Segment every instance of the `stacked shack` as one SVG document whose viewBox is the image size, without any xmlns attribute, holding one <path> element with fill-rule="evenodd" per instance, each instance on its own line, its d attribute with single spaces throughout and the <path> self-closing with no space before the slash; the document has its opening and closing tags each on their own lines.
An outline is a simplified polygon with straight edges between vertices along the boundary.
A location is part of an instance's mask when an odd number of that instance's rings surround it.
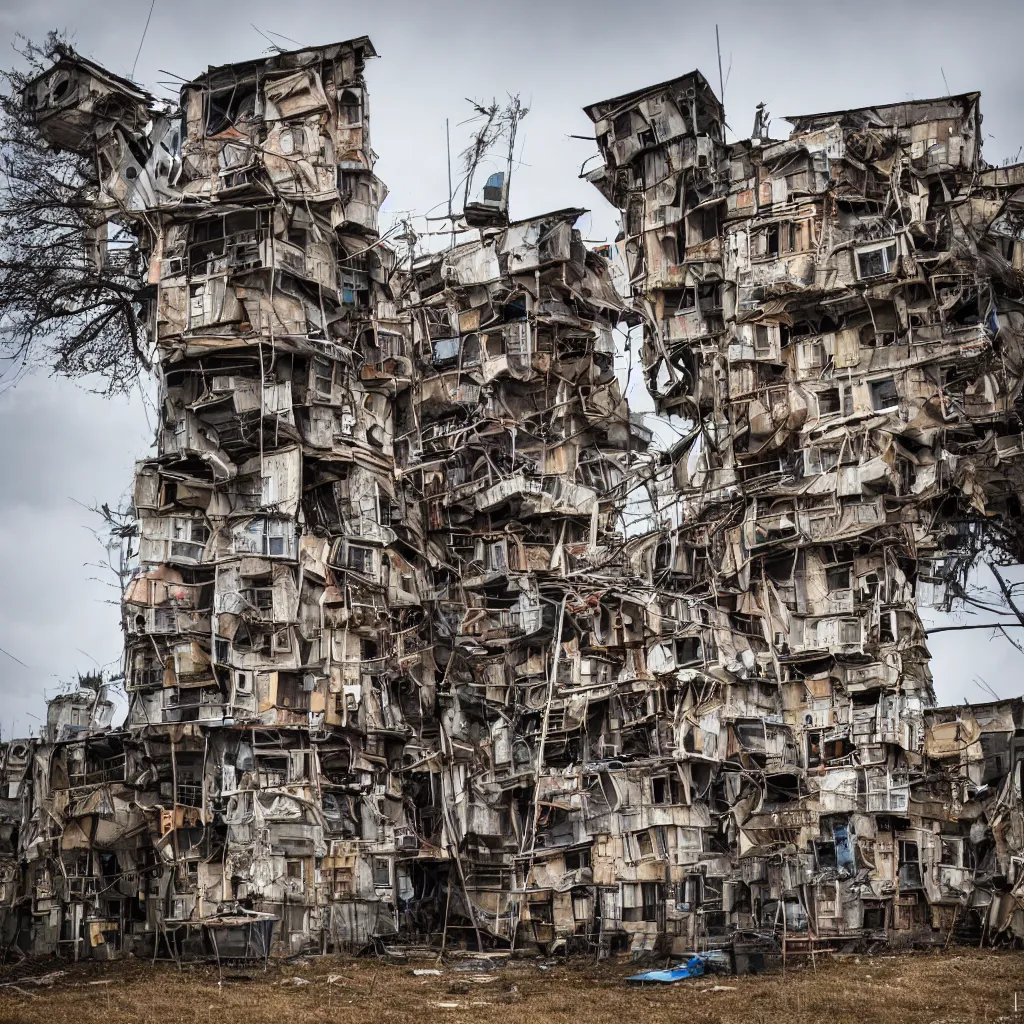
<svg viewBox="0 0 1024 1024">
<path fill-rule="evenodd" d="M 655 527 L 629 542 L 632 571 L 651 589 L 646 644 L 649 674 L 675 693 L 678 752 L 704 778 L 712 812 L 697 857 L 706 895 L 676 902 L 703 916 L 705 930 L 753 926 L 828 937 L 850 931 L 948 934 L 956 926 L 990 934 L 1021 929 L 1021 750 L 1019 705 L 1006 704 L 968 715 L 935 711 L 920 606 L 950 606 L 982 546 L 1005 560 L 1021 561 L 1023 315 L 1022 167 L 988 168 L 981 160 L 978 94 L 789 118 L 795 129 L 784 142 L 769 139 L 767 116 L 760 106 L 751 139 L 726 144 L 723 109 L 700 72 L 588 107 L 603 163 L 587 177 L 623 214 L 622 251 L 636 308 L 643 313 L 643 368 L 658 411 L 685 422 L 647 484 Z"/>
<path fill-rule="evenodd" d="M 981 161 L 977 94 L 795 118 L 789 140 L 771 141 L 763 108 L 749 140 L 725 143 L 723 108 L 699 73 L 589 107 L 603 164 L 587 176 L 623 214 L 622 238 L 601 252 L 584 246 L 575 208 L 509 221 L 507 178 L 494 174 L 440 253 L 397 252 L 377 230 L 384 185 L 374 176 L 364 66 L 375 50 L 365 38 L 208 70 L 171 107 L 65 48 L 24 92 L 24 106 L 51 147 L 95 158 L 94 209 L 81 256 L 134 291 L 159 379 L 160 420 L 154 451 L 136 470 L 134 567 L 124 591 L 126 717 L 119 722 L 105 681 L 92 677 L 50 703 L 42 736 L 0 744 L 0 922 L 7 947 L 80 956 L 260 956 L 414 944 L 592 953 L 732 949 L 738 967 L 756 950 L 883 942 L 1019 941 L 1024 935 L 1024 700 L 935 709 L 919 607 L 957 600 L 979 552 L 1009 562 L 1023 559 L 1024 167 L 989 168 Z M 615 368 L 616 328 L 643 335 L 643 369 L 658 412 L 681 438 L 663 451 L 624 400 Z M 625 264 L 626 294 L 615 288 L 611 255 Z"/>
</svg>

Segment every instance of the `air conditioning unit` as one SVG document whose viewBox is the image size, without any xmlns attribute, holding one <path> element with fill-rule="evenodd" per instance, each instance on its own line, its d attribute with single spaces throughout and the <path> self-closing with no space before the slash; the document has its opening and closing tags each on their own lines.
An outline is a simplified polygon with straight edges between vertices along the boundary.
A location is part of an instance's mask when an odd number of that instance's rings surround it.
<svg viewBox="0 0 1024 1024">
<path fill-rule="evenodd" d="M 418 851 L 420 845 L 417 836 L 407 834 L 405 835 L 399 835 L 395 837 L 395 849 L 399 852 L 414 852 Z"/>
</svg>

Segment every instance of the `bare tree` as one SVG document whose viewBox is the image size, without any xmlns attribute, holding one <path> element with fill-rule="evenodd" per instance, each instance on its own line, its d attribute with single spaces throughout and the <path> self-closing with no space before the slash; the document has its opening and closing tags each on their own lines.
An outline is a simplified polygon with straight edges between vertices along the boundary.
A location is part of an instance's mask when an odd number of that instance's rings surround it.
<svg viewBox="0 0 1024 1024">
<path fill-rule="evenodd" d="M 103 391 L 114 393 L 128 391 L 141 370 L 149 367 L 144 320 L 146 313 L 144 264 L 134 237 L 110 222 L 115 234 L 107 241 L 109 214 L 102 203 L 95 155 L 57 150 L 42 138 L 22 100 L 22 89 L 60 54 L 72 52 L 53 34 L 42 47 L 26 41 L 22 45 L 23 68 L 0 72 L 5 89 L 0 97 L 0 356 L 7 377 L 37 366 L 74 379 L 97 374 Z"/>
</svg>

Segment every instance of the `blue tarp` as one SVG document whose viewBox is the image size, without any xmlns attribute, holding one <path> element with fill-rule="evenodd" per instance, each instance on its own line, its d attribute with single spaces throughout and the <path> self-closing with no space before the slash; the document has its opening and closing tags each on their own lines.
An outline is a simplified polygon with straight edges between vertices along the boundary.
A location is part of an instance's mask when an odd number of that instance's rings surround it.
<svg viewBox="0 0 1024 1024">
<path fill-rule="evenodd" d="M 658 983 L 673 983 L 687 978 L 700 976 L 704 974 L 704 960 L 698 956 L 693 956 L 685 963 L 669 969 L 645 972 L 630 977 L 626 980 L 633 984 Z"/>
</svg>

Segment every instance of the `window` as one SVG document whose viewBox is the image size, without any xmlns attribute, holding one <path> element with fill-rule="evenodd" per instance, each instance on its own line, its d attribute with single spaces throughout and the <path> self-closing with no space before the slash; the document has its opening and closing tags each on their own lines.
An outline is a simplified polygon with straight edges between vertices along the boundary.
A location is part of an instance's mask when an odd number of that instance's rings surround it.
<svg viewBox="0 0 1024 1024">
<path fill-rule="evenodd" d="M 391 885 L 391 860 L 381 857 L 372 857 L 372 864 L 373 884 L 377 887 L 386 887 Z"/>
<path fill-rule="evenodd" d="M 287 879 L 302 882 L 303 876 L 303 861 L 300 859 L 288 859 L 286 863 Z"/>
<path fill-rule="evenodd" d="M 858 619 L 842 619 L 839 624 L 839 643 L 842 645 L 859 645 L 861 642 L 861 621 Z"/>
<path fill-rule="evenodd" d="M 507 567 L 505 541 L 502 540 L 488 544 L 488 565 L 490 570 L 495 571 L 499 571 L 503 570 Z"/>
<path fill-rule="evenodd" d="M 722 309 L 722 285 L 714 283 L 706 283 L 698 286 L 698 295 L 700 302 L 701 309 L 706 313 Z"/>
<path fill-rule="evenodd" d="M 663 900 L 661 883 L 649 882 L 642 882 L 641 886 L 642 908 L 642 920 L 646 922 L 656 922 L 658 918 L 658 912 Z"/>
<path fill-rule="evenodd" d="M 280 150 L 283 155 L 290 155 L 297 152 L 301 154 L 305 151 L 305 133 L 303 129 L 299 128 L 290 129 L 286 128 L 280 132 Z"/>
<path fill-rule="evenodd" d="M 567 851 L 564 856 L 565 867 L 567 871 L 577 871 L 591 866 L 591 852 L 589 847 L 577 850 Z"/>
<path fill-rule="evenodd" d="M 290 554 L 291 543 L 287 543 L 289 531 L 292 527 L 290 521 L 273 519 L 256 519 L 250 521 L 234 533 L 234 553 L 239 554 L 256 554 L 270 556 L 285 556 Z"/>
<path fill-rule="evenodd" d="M 354 545 L 349 545 L 346 556 L 346 568 L 365 574 L 372 574 L 374 567 L 373 548 Z"/>
<path fill-rule="evenodd" d="M 830 593 L 834 593 L 838 591 L 846 591 L 851 589 L 851 578 L 852 572 L 850 566 L 839 566 L 826 569 L 826 574 L 828 589 Z"/>
<path fill-rule="evenodd" d="M 264 587 L 250 587 L 243 590 L 242 596 L 250 612 L 254 612 L 261 619 L 273 619 L 273 587 L 266 586 Z"/>
<path fill-rule="evenodd" d="M 476 366 L 480 364 L 482 359 L 483 346 L 479 334 L 473 333 L 465 336 L 462 343 L 462 366 Z"/>
<path fill-rule="evenodd" d="M 653 857 L 654 853 L 653 845 L 650 834 L 645 830 L 636 834 L 639 853 L 641 858 Z"/>
<path fill-rule="evenodd" d="M 818 392 L 818 406 L 820 415 L 828 415 L 840 412 L 840 393 L 838 388 L 831 388 L 824 391 Z"/>
<path fill-rule="evenodd" d="M 897 258 L 897 250 L 895 242 L 891 242 L 869 248 L 858 250 L 856 254 L 858 275 L 862 279 L 883 276 L 891 273 L 895 266 Z"/>
<path fill-rule="evenodd" d="M 889 377 L 869 382 L 869 389 L 872 408 L 876 411 L 883 411 L 898 408 L 899 400 L 894 377 Z"/>
<path fill-rule="evenodd" d="M 872 325 L 867 325 L 861 332 L 861 340 L 864 345 L 868 347 L 888 347 L 897 344 L 897 333 L 892 330 L 875 330 Z"/>
<path fill-rule="evenodd" d="M 826 354 L 823 342 L 818 339 L 802 341 L 798 348 L 798 368 L 803 370 L 823 368 L 826 362 Z"/>
<path fill-rule="evenodd" d="M 136 662 L 133 685 L 138 688 L 150 688 L 163 686 L 164 676 L 164 667 L 155 656 L 143 656 L 141 660 Z"/>
<path fill-rule="evenodd" d="M 331 398 L 333 383 L 333 364 L 328 359 L 316 358 L 312 362 L 313 389 L 319 397 Z"/>
<path fill-rule="evenodd" d="M 346 89 L 341 92 L 338 102 L 339 112 L 341 121 L 347 125 L 352 126 L 362 122 L 362 99 L 360 93 L 352 89 Z"/>
<path fill-rule="evenodd" d="M 309 709 L 310 701 L 309 697 L 310 693 L 303 685 L 303 680 L 301 674 L 297 672 L 279 672 L 277 684 L 277 706 L 297 711 L 304 711 Z"/>
<path fill-rule="evenodd" d="M 773 351 L 772 340 L 772 335 L 768 327 L 762 324 L 758 324 L 753 327 L 754 343 L 754 351 L 756 356 L 761 357 L 771 356 Z"/>
<path fill-rule="evenodd" d="M 879 620 L 879 643 L 890 643 L 895 642 L 896 638 L 895 614 L 890 610 L 884 610 L 880 613 Z"/>
<path fill-rule="evenodd" d="M 278 501 L 276 477 L 270 476 L 265 476 L 261 478 L 260 504 L 263 506 L 274 504 Z"/>
<path fill-rule="evenodd" d="M 823 760 L 822 747 L 822 733 L 819 731 L 808 731 L 806 734 L 807 750 L 807 767 L 812 768 L 817 767 L 822 764 Z"/>
<path fill-rule="evenodd" d="M 632 119 L 632 113 L 628 111 L 614 118 L 613 127 L 615 141 L 617 141 L 628 138 L 633 134 Z"/>
<path fill-rule="evenodd" d="M 950 838 L 942 837 L 940 841 L 941 845 L 940 864 L 944 866 L 961 867 L 962 841 L 958 838 Z"/>
<path fill-rule="evenodd" d="M 919 847 L 916 842 L 905 840 L 899 840 L 899 882 L 902 887 L 919 887 L 922 883 L 922 877 L 920 861 Z"/>
<path fill-rule="evenodd" d="M 206 98 L 206 133 L 208 137 L 214 136 L 237 124 L 248 120 L 254 116 L 256 108 L 256 79 L 233 83 L 230 87 L 210 92 Z"/>
<path fill-rule="evenodd" d="M 863 913 L 863 926 L 865 930 L 874 931 L 884 931 L 886 926 L 887 908 L 887 904 L 883 903 L 875 904 L 869 904 L 865 901 Z"/>
<path fill-rule="evenodd" d="M 700 227 L 702 240 L 709 240 L 717 237 L 720 233 L 719 220 L 719 216 L 720 204 L 716 203 L 708 207 L 702 209 L 700 215 Z"/>
<path fill-rule="evenodd" d="M 170 548 L 170 557 L 174 559 L 179 558 L 197 561 L 201 560 L 205 546 L 209 538 L 210 532 L 204 520 L 176 518 L 172 522 L 172 538 Z"/>
<path fill-rule="evenodd" d="M 458 359 L 460 348 L 460 338 L 442 338 L 433 342 L 432 347 L 432 363 L 435 365 L 441 365 L 454 362 Z"/>
<path fill-rule="evenodd" d="M 805 459 L 805 475 L 814 475 L 829 472 L 837 466 L 839 458 L 838 451 L 832 448 L 816 447 L 804 449 Z"/>
</svg>

